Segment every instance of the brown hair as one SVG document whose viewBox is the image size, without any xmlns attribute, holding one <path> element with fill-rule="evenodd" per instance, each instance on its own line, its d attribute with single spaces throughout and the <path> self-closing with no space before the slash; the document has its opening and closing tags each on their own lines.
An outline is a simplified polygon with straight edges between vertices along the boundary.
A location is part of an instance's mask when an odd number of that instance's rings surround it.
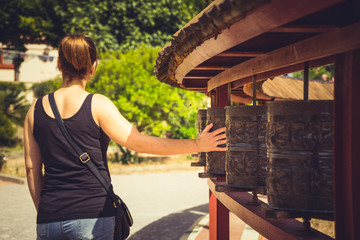
<svg viewBox="0 0 360 240">
<path fill-rule="evenodd" d="M 75 78 L 80 79 L 84 78 L 88 74 L 89 74 L 94 63 L 97 65 L 97 53 L 95 45 L 91 38 L 83 34 L 69 34 L 62 39 L 59 45 L 59 50 L 58 69 L 62 72 L 63 76 L 67 77 L 70 81 Z"/>
</svg>

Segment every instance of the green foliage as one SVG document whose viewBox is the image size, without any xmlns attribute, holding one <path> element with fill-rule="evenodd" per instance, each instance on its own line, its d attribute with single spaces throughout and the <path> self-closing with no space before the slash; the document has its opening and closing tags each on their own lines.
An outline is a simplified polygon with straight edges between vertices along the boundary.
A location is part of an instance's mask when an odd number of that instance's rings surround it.
<svg viewBox="0 0 360 240">
<path fill-rule="evenodd" d="M 6 83 L 0 83 L 0 102 L 2 103 L 0 106 L 0 146 L 13 146 L 16 142 L 15 136 L 16 128 L 14 124 L 22 126 L 29 106 L 25 99 L 25 95 L 23 93 L 26 89 L 24 84 Z"/>
<path fill-rule="evenodd" d="M 124 53 L 118 52 L 103 54 L 101 58 L 97 72 L 89 86 L 89 91 L 104 94 L 110 98 L 125 117 L 144 134 L 166 137 L 177 138 L 194 138 L 196 135 L 196 129 L 195 125 L 197 109 L 202 108 L 206 105 L 206 100 L 204 94 L 195 93 L 172 87 L 158 81 L 155 77 L 153 72 L 153 68 L 159 49 L 144 46 L 135 50 L 130 50 Z"/>
<path fill-rule="evenodd" d="M 0 19 L 0 41 L 8 45 L 7 47 L 19 50 L 24 50 L 24 42 L 30 40 L 40 40 L 46 36 L 50 39 L 55 29 L 53 23 L 45 6 L 46 0 L 1 0 Z"/>
<path fill-rule="evenodd" d="M 53 1 L 53 7 L 57 16 L 61 19 L 63 31 L 67 33 L 72 33 L 85 32 L 95 41 L 99 51 L 125 49 L 135 49 L 139 44 L 144 43 L 153 46 L 163 45 L 170 40 L 173 34 L 207 5 L 209 1 L 171 0 L 149 0 L 143 1 L 125 0 L 121 1 L 109 0 L 82 0 L 78 1 L 68 0 L 59 0 Z"/>
<path fill-rule="evenodd" d="M 330 81 L 334 76 L 334 65 L 326 65 L 328 66 L 323 66 L 315 68 L 309 69 L 309 79 L 320 80 L 325 80 L 322 78 L 323 74 L 325 78 L 326 77 L 325 81 Z M 293 77 L 298 78 L 303 78 L 304 74 L 304 71 L 301 71 L 293 73 Z"/>
<path fill-rule="evenodd" d="M 35 97 L 37 98 L 41 96 L 43 96 L 49 93 L 53 92 L 57 89 L 61 87 L 62 81 L 60 77 L 57 77 L 57 78 L 50 80 L 38 83 L 33 84 L 31 88 L 33 90 L 34 94 Z"/>
<path fill-rule="evenodd" d="M 0 153 L 0 172 L 3 166 L 6 162 L 6 158 L 2 151 Z"/>
<path fill-rule="evenodd" d="M 25 94 L 26 88 L 23 83 L 18 84 L 14 83 L 0 83 L 0 102 L 2 102 L 0 110 L 1 114 L 2 113 L 13 122 L 18 125 L 22 126 L 28 109 L 29 105 L 25 99 Z"/>
<path fill-rule="evenodd" d="M 11 120 L 6 117 L 1 111 L 0 113 L 0 146 L 6 146 L 11 147 L 9 146 L 14 146 L 16 142 L 15 136 L 16 130 L 15 126 L 11 123 Z"/>
<path fill-rule="evenodd" d="M 142 43 L 153 46 L 163 45 L 170 40 L 173 34 L 187 22 L 191 19 L 211 2 L 211 0 L 123 0 L 123 1 L 111 0 L 2 0 L 0 12 L 0 42 L 11 45 L 18 49 L 24 45 L 25 41 L 41 40 L 45 40 L 53 46 L 57 45 L 60 39 L 68 33 L 76 33 L 83 32 L 89 35 L 95 42 L 100 51 L 125 49 L 133 49 Z"/>
<path fill-rule="evenodd" d="M 45 40 L 52 45 L 56 45 L 61 35 L 58 32 L 60 28 L 54 25 L 55 19 L 50 18 L 50 16 L 55 16 L 51 10 L 47 5 L 48 0 L 1 0 L 0 17 L 0 42 L 6 45 L 7 49 L 25 52 L 26 50 L 24 43 L 31 41 L 43 41 Z M 19 81 L 19 68 L 24 59 L 20 54 L 13 56 L 13 61 L 15 73 L 15 81 Z"/>
</svg>

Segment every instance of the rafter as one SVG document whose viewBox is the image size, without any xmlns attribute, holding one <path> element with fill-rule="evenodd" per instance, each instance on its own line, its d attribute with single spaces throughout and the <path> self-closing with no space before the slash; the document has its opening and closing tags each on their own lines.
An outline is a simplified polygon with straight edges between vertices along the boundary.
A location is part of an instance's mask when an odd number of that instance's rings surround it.
<svg viewBox="0 0 360 240">
<path fill-rule="evenodd" d="M 225 51 L 227 52 L 223 52 L 215 56 L 220 57 L 256 57 L 265 53 L 261 52 L 257 52 L 247 51 Z"/>
<path fill-rule="evenodd" d="M 211 90 L 222 85 L 257 74 L 266 72 L 309 61 L 319 58 L 322 58 L 349 51 L 360 48 L 360 27 L 360 23 L 356 23 L 349 26 L 327 33 L 322 34 L 299 42 L 295 43 L 241 63 L 213 77 L 208 83 L 208 90 Z"/>
<path fill-rule="evenodd" d="M 340 27 L 339 26 L 331 25 L 285 25 L 271 30 L 268 32 L 278 32 L 297 33 L 320 33 L 332 31 L 333 31 Z"/>
</svg>

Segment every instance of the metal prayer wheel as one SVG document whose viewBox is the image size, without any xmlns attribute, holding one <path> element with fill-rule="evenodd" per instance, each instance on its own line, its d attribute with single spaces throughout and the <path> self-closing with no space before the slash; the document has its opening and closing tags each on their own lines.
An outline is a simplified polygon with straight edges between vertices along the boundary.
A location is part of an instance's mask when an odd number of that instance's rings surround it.
<svg viewBox="0 0 360 240">
<path fill-rule="evenodd" d="M 207 152 L 206 155 L 206 172 L 211 173 L 217 174 L 221 174 L 225 175 L 225 166 L 226 152 L 219 151 L 215 151 L 213 152 Z M 219 107 L 215 107 L 217 108 L 208 108 L 207 113 L 207 125 L 211 123 L 213 123 L 213 128 L 209 131 L 212 131 L 222 127 L 225 127 L 225 118 L 226 120 L 225 112 L 225 108 Z M 221 145 L 218 146 L 220 147 L 225 147 L 225 144 Z"/>
<path fill-rule="evenodd" d="M 226 133 L 227 141 L 226 172 L 226 179 L 227 185 L 235 187 L 252 188 L 266 187 L 265 179 L 266 175 L 267 153 L 266 142 L 267 106 L 232 106 L 230 107 L 226 107 Z"/>
<path fill-rule="evenodd" d="M 197 113 L 197 136 L 199 137 L 202 132 L 206 126 L 207 116 L 207 109 L 199 109 Z M 206 163 L 206 153 L 204 152 L 199 152 L 198 155 L 198 163 Z"/>
<path fill-rule="evenodd" d="M 267 144 L 268 149 L 267 186 L 268 206 L 275 209 L 303 212 L 331 213 L 333 210 L 333 177 L 332 171 L 333 153 L 332 140 L 333 142 L 332 109 L 332 101 L 312 101 L 273 102 L 268 105 Z"/>
</svg>

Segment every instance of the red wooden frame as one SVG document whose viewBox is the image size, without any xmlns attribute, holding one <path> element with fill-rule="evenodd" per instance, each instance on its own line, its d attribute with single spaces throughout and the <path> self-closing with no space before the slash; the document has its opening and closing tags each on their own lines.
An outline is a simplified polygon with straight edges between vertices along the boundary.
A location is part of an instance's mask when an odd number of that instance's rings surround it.
<svg viewBox="0 0 360 240">
<path fill-rule="evenodd" d="M 3 61 L 3 54 L 0 53 L 0 69 L 14 69 L 14 64 L 4 64 Z"/>
<path fill-rule="evenodd" d="M 338 54 L 335 59 L 334 122 L 334 189 L 335 211 L 335 221 L 336 239 L 344 239 L 355 240 L 360 239 L 360 176 L 359 172 L 360 168 L 360 112 L 357 104 L 360 103 L 360 67 L 360 49 L 344 53 Z M 218 239 L 225 240 L 229 240 L 229 210 L 218 200 L 214 194 L 210 191 L 209 211 L 210 217 L 210 240 Z M 212 91 L 212 107 L 221 107 L 229 105 L 228 96 L 231 90 L 227 85 L 223 85 Z M 217 179 L 218 182 L 225 181 L 225 179 Z M 261 221 L 257 225 L 264 225 Z"/>
<path fill-rule="evenodd" d="M 209 189 L 209 240 L 217 240 L 219 239 L 224 240 L 229 240 L 229 211 L 216 197 Z M 230 105 L 230 99 L 229 97 L 231 89 L 226 85 L 225 85 L 218 88 L 211 92 L 211 107 L 224 107 Z M 225 177 L 219 177 L 218 180 L 224 182 L 225 182 Z"/>
<path fill-rule="evenodd" d="M 336 239 L 346 239 L 351 240 L 360 239 L 360 172 L 359 174 L 360 166 L 360 109 L 358 104 L 360 103 L 360 71 L 359 67 L 360 61 L 360 49 L 342 54 L 336 56 L 335 69 L 335 85 L 334 118 L 334 188 L 335 210 L 335 225 Z"/>
</svg>

